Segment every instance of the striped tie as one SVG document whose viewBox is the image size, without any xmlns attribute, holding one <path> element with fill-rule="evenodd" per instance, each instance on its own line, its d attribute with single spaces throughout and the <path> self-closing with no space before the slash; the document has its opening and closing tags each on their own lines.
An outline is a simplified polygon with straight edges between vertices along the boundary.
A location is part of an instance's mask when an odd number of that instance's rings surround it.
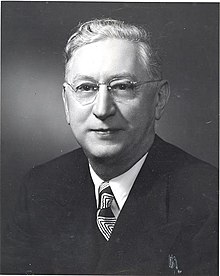
<svg viewBox="0 0 220 276">
<path fill-rule="evenodd" d="M 99 208 L 97 212 L 97 224 L 99 229 L 107 241 L 109 240 L 116 221 L 116 219 L 111 209 L 111 205 L 114 198 L 114 196 L 108 182 L 103 182 L 100 187 L 99 190 L 99 197 L 100 199 L 99 204 Z"/>
</svg>

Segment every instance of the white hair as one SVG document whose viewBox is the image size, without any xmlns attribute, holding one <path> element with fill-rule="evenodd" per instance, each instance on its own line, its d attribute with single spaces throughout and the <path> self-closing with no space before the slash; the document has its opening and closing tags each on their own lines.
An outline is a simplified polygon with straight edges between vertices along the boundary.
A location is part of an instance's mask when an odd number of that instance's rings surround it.
<svg viewBox="0 0 220 276">
<path fill-rule="evenodd" d="M 71 35 L 67 42 L 65 49 L 65 61 L 66 65 L 71 58 L 73 54 L 78 48 L 88 44 L 109 38 L 115 38 L 127 40 L 137 44 L 137 49 L 139 54 L 138 57 L 140 61 L 143 65 L 149 75 L 152 79 L 156 79 L 161 78 L 161 70 L 159 57 L 157 55 L 153 50 L 150 43 L 150 35 L 143 28 L 135 26 L 136 25 L 127 24 L 122 21 L 110 19 L 96 19 L 80 24 L 77 31 Z"/>
</svg>

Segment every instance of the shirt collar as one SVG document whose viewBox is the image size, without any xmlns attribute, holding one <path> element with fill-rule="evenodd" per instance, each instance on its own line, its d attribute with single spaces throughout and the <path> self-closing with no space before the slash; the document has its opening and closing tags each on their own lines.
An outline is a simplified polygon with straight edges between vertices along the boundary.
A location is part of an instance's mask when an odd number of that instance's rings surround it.
<svg viewBox="0 0 220 276">
<path fill-rule="evenodd" d="M 121 210 L 127 198 L 130 191 L 139 172 L 146 158 L 148 153 L 146 153 L 140 160 L 127 171 L 124 173 L 108 181 L 118 205 L 119 209 Z M 90 164 L 89 165 L 90 173 L 95 187 L 95 191 L 97 206 L 98 206 L 99 195 L 98 192 L 99 186 L 104 182 L 95 172 Z"/>
</svg>

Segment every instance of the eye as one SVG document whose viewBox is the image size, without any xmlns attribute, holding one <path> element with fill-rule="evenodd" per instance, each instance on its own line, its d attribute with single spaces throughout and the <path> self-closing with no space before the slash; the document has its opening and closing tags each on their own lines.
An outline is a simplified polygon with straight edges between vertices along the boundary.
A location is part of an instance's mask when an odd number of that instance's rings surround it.
<svg viewBox="0 0 220 276">
<path fill-rule="evenodd" d="M 89 83 L 86 83 L 82 84 L 76 87 L 76 91 L 79 92 L 93 92 L 98 90 L 98 88 L 96 84 Z"/>
<path fill-rule="evenodd" d="M 120 83 L 122 84 L 118 84 L 118 89 L 122 90 L 126 90 L 128 87 L 129 86 L 125 83 Z"/>
<path fill-rule="evenodd" d="M 120 83 L 115 83 L 111 85 L 111 86 L 113 90 L 124 91 L 133 90 L 134 86 L 133 83 L 129 82 L 118 82 Z"/>
</svg>

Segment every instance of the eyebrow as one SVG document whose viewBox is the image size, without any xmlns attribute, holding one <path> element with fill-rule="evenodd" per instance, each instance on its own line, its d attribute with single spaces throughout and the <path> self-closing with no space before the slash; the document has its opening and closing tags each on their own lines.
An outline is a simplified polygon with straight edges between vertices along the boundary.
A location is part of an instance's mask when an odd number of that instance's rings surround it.
<svg viewBox="0 0 220 276">
<path fill-rule="evenodd" d="M 136 82 L 137 78 L 136 75 L 126 72 L 121 72 L 123 73 L 114 74 L 108 77 L 106 81 L 108 82 L 109 81 L 113 79 L 119 79 L 124 77 L 134 79 Z M 73 83 L 74 81 L 87 80 L 97 82 L 99 82 L 96 79 L 90 76 L 86 75 L 77 74 L 73 79 Z"/>
<path fill-rule="evenodd" d="M 125 77 L 123 78 L 130 78 L 134 80 L 137 80 L 137 78 L 135 74 L 132 74 L 127 72 L 123 72 L 123 73 L 111 75 L 108 79 L 109 80 L 114 79 L 121 78 Z"/>
<path fill-rule="evenodd" d="M 85 80 L 96 81 L 94 78 L 86 75 L 81 75 L 77 74 L 73 79 L 73 83 L 74 81 Z"/>
</svg>

